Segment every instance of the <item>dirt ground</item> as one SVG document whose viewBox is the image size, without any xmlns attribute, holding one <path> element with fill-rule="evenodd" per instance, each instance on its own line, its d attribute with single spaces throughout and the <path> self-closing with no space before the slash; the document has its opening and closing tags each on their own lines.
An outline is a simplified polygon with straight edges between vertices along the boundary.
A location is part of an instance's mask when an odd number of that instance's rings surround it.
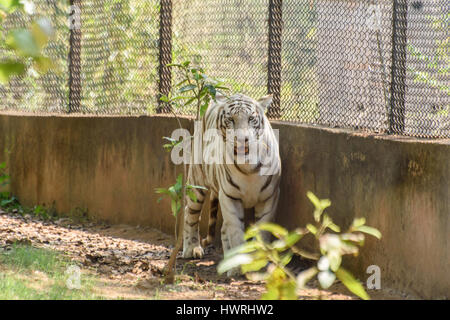
<svg viewBox="0 0 450 320">
<path fill-rule="evenodd" d="M 33 246 L 60 251 L 81 265 L 83 272 L 95 275 L 99 280 L 95 290 L 98 295 L 110 299 L 234 299 L 250 300 L 259 299 L 264 290 L 264 285 L 260 282 L 250 281 L 242 277 L 231 279 L 217 274 L 216 267 L 222 256 L 220 250 L 212 247 L 207 248 L 205 258 L 200 260 L 178 259 L 177 266 L 177 276 L 174 285 L 163 285 L 162 271 L 168 260 L 174 241 L 172 237 L 157 230 L 147 227 L 134 227 L 126 225 L 110 225 L 90 222 L 76 223 L 66 217 L 55 221 L 46 221 L 29 215 L 7 214 L 0 209 L 0 250 L 7 250 L 15 243 L 29 244 Z M 342 285 L 337 284 L 329 291 L 320 290 L 313 288 L 302 291 L 301 299 L 355 299 L 356 297 L 349 294 Z M 384 291 L 370 291 L 369 293 L 373 299 L 406 299 L 406 295 Z M 302 268 L 304 263 L 298 263 L 298 269 Z"/>
</svg>

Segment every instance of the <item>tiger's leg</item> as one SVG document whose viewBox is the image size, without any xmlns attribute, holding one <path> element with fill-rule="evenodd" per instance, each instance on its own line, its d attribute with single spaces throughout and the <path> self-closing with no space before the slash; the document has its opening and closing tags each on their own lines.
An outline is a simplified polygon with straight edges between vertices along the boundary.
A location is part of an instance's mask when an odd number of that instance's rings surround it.
<svg viewBox="0 0 450 320">
<path fill-rule="evenodd" d="M 222 230 L 221 228 L 222 245 L 224 253 L 231 249 L 240 245 L 244 242 L 244 209 L 241 200 L 237 200 L 229 197 L 223 192 L 219 192 L 219 201 L 222 213 L 223 219 Z M 228 271 L 227 275 L 231 276 L 239 274 L 239 269 L 238 268 Z"/>
<path fill-rule="evenodd" d="M 210 197 L 210 210 L 209 214 L 208 231 L 207 237 L 201 240 L 202 247 L 205 247 L 209 245 L 213 241 L 215 234 L 216 223 L 217 219 L 218 207 L 219 203 L 217 195 L 215 193 L 211 192 Z"/>
<path fill-rule="evenodd" d="M 276 188 L 272 195 L 267 199 L 263 201 L 257 203 L 255 207 L 255 219 L 257 224 L 262 223 L 269 222 L 273 221 L 276 211 L 279 198 L 279 192 L 280 194 L 279 188 Z M 264 241 L 270 241 L 270 233 L 264 232 L 262 236 Z"/>
<path fill-rule="evenodd" d="M 186 200 L 187 204 L 185 214 L 185 218 L 183 232 L 183 258 L 203 258 L 204 252 L 200 244 L 199 225 L 201 210 L 202 209 L 205 196 L 205 194 L 202 190 L 194 189 L 194 191 L 197 197 L 197 201 L 195 202 L 189 197 L 187 195 Z"/>
</svg>

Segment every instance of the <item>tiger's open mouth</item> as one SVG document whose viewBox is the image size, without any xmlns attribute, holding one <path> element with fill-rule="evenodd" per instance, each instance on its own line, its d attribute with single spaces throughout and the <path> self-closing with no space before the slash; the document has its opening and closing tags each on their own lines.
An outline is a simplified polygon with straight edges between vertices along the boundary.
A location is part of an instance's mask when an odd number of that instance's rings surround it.
<svg viewBox="0 0 450 320">
<path fill-rule="evenodd" d="M 235 142 L 234 147 L 234 154 L 235 156 L 240 155 L 246 155 L 246 157 L 249 153 L 249 144 L 247 143 L 245 143 L 245 146 L 238 146 Z"/>
</svg>

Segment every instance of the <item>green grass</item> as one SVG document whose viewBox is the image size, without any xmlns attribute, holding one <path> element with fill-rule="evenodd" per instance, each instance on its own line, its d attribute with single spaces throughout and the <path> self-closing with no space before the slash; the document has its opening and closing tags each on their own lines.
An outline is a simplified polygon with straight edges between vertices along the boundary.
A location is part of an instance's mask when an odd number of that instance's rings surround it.
<svg viewBox="0 0 450 320">
<path fill-rule="evenodd" d="M 80 289 L 69 289 L 66 284 L 69 275 L 65 273 L 68 267 L 75 264 L 66 257 L 61 254 L 54 251 L 28 246 L 13 245 L 12 250 L 0 253 L 0 300 L 9 300 L 13 299 L 28 300 L 26 299 L 38 300 L 93 299 L 100 299 L 101 297 L 95 295 L 92 290 L 95 280 L 92 275 L 81 274 L 81 285 Z"/>
</svg>

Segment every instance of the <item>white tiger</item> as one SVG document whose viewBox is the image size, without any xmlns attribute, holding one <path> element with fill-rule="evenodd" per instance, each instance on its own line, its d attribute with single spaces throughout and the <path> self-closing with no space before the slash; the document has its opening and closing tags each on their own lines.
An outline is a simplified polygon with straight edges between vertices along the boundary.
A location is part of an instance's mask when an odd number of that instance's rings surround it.
<svg viewBox="0 0 450 320">
<path fill-rule="evenodd" d="M 210 105 L 203 119 L 201 131 L 202 139 L 209 129 L 217 129 L 219 138 L 210 139 L 202 144 L 203 163 L 191 164 L 189 168 L 188 183 L 192 185 L 199 185 L 204 186 L 210 191 L 210 212 L 208 234 L 207 238 L 200 241 L 199 230 L 199 219 L 206 193 L 200 189 L 195 189 L 197 201 L 192 201 L 188 196 L 185 217 L 183 239 L 183 258 L 202 258 L 205 253 L 201 245 L 205 246 L 213 240 L 218 207 L 220 203 L 223 220 L 221 232 L 222 245 L 224 252 L 243 243 L 244 225 L 244 209 L 254 208 L 255 219 L 257 223 L 270 221 L 274 217 L 279 197 L 279 184 L 281 172 L 281 165 L 278 147 L 278 141 L 265 113 L 272 101 L 271 95 L 262 98 L 258 101 L 241 94 L 237 94 L 230 97 L 218 96 Z M 255 159 L 250 161 L 249 150 L 255 150 L 254 146 L 266 152 L 259 152 Z M 227 148 L 227 141 L 233 146 Z M 241 132 L 237 136 L 235 132 Z"/>
</svg>

